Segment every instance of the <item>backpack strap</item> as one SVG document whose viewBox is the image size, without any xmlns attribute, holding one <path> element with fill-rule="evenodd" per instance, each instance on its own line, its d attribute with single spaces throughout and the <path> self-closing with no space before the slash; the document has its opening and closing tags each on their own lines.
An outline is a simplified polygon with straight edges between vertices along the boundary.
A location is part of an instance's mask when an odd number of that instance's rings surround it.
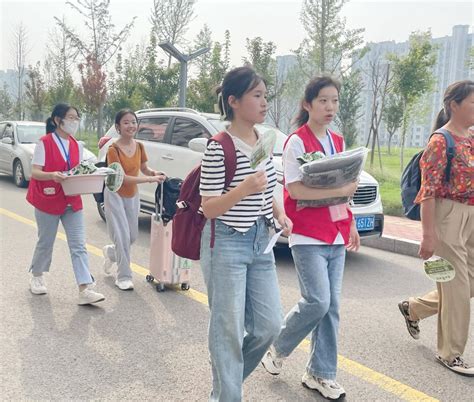
<svg viewBox="0 0 474 402">
<path fill-rule="evenodd" d="M 224 154 L 225 176 L 225 181 L 224 188 L 228 187 L 234 178 L 237 166 L 237 159 L 235 147 L 234 143 L 230 135 L 226 132 L 222 131 L 209 139 L 208 145 L 213 141 L 217 142 L 222 146 Z M 210 248 L 214 248 L 215 236 L 215 219 L 211 219 L 211 235 Z"/>
<path fill-rule="evenodd" d="M 449 182 L 450 178 L 452 163 L 452 159 L 454 158 L 455 152 L 455 143 L 453 138 L 450 132 L 443 128 L 441 128 L 437 130 L 431 135 L 438 134 L 442 134 L 445 139 L 446 144 L 446 148 L 447 162 L 445 172 L 445 182 Z"/>
</svg>

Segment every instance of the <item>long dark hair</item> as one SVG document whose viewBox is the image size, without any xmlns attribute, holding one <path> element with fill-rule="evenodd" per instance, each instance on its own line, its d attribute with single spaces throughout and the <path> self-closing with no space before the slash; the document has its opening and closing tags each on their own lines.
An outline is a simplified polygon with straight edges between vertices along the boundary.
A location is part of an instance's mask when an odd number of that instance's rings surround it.
<svg viewBox="0 0 474 402">
<path fill-rule="evenodd" d="M 58 103 L 60 104 L 56 104 L 52 112 L 50 117 L 47 118 L 46 123 L 46 133 L 50 133 L 55 131 L 57 127 L 56 122 L 55 124 L 54 118 L 57 117 L 61 119 L 59 120 L 62 120 L 66 117 L 67 113 L 70 109 L 74 109 L 77 113 L 80 118 L 80 113 L 78 109 L 77 108 L 66 103 Z"/>
<path fill-rule="evenodd" d="M 221 116 L 225 119 L 229 121 L 233 120 L 234 114 L 232 109 L 228 102 L 229 97 L 234 96 L 236 100 L 242 98 L 247 93 L 253 89 L 262 82 L 266 83 L 262 76 L 256 73 L 254 69 L 248 66 L 242 66 L 244 67 L 239 67 L 232 70 L 227 73 L 224 78 L 221 86 L 217 88 L 216 93 L 218 96 L 218 105 Z"/>
<path fill-rule="evenodd" d="M 299 112 L 293 121 L 294 124 L 297 128 L 302 126 L 307 123 L 309 119 L 309 115 L 308 111 L 304 107 L 305 103 L 311 104 L 311 103 L 319 94 L 322 89 L 326 87 L 335 87 L 339 94 L 341 86 L 340 81 L 330 76 L 326 75 L 324 76 L 318 76 L 312 79 L 306 86 L 303 99 L 302 99 Z"/>
<path fill-rule="evenodd" d="M 444 94 L 443 103 L 443 107 L 440 111 L 437 116 L 432 130 L 433 132 L 446 125 L 451 118 L 451 102 L 453 101 L 459 104 L 465 99 L 472 93 L 474 92 L 474 81 L 470 80 L 464 80 L 455 82 L 447 87 Z"/>
</svg>

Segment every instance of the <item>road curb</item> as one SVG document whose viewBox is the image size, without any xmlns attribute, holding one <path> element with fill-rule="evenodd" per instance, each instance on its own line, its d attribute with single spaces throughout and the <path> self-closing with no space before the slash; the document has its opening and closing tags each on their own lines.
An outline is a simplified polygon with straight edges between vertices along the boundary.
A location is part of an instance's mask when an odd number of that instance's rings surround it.
<svg viewBox="0 0 474 402">
<path fill-rule="evenodd" d="M 418 257 L 418 252 L 420 243 L 416 241 L 408 240 L 386 235 L 382 236 L 383 237 L 375 238 L 361 239 L 361 243 L 362 245 L 395 253 L 414 257 Z"/>
</svg>

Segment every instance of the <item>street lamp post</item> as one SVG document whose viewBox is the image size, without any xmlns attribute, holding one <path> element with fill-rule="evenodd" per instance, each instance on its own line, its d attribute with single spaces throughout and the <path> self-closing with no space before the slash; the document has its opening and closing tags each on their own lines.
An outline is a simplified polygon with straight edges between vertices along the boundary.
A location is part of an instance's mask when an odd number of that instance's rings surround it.
<svg viewBox="0 0 474 402">
<path fill-rule="evenodd" d="M 211 48 L 202 48 L 190 54 L 186 55 L 182 54 L 174 45 L 169 42 L 163 42 L 158 44 L 164 51 L 179 61 L 180 65 L 179 88 L 179 98 L 178 107 L 185 107 L 186 103 L 187 74 L 187 70 L 188 62 L 208 52 Z"/>
</svg>

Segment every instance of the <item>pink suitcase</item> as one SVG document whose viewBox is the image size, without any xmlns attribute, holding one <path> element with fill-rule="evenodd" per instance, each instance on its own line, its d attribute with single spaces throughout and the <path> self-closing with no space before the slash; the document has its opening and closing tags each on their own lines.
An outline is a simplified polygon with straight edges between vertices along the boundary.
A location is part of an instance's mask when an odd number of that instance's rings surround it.
<svg viewBox="0 0 474 402">
<path fill-rule="evenodd" d="M 171 248 L 172 232 L 172 226 L 171 222 L 164 222 L 161 217 L 161 211 L 156 211 L 151 218 L 150 255 L 149 275 L 145 278 L 149 282 L 157 281 L 156 289 L 160 292 L 165 290 L 165 285 L 173 285 L 180 284 L 182 290 L 188 290 L 190 287 L 190 275 L 191 261 L 177 256 L 173 253 Z M 161 207 L 163 204 L 163 192 L 161 194 Z"/>
</svg>

